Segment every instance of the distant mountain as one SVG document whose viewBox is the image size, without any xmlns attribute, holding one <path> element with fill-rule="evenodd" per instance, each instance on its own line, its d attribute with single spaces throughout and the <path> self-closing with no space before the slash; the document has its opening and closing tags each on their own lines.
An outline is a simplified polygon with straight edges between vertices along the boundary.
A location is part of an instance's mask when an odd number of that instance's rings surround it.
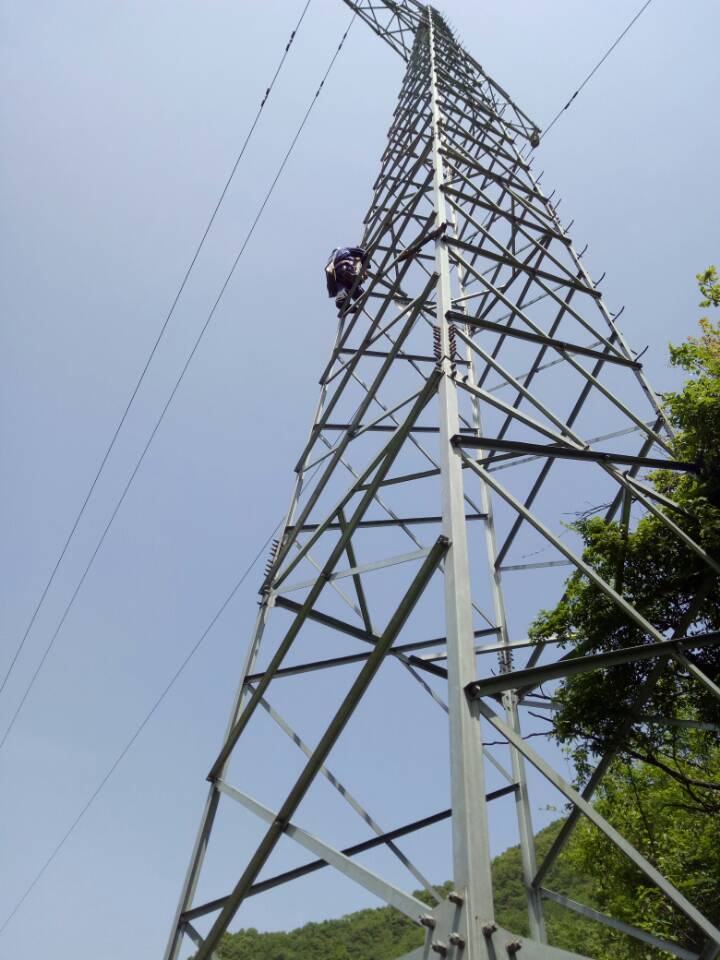
<svg viewBox="0 0 720 960">
<path fill-rule="evenodd" d="M 422 944 L 424 931 L 392 907 L 360 910 L 341 918 L 312 923 L 288 932 L 260 932 L 252 928 L 226 935 L 218 952 L 220 960 L 394 960 Z M 520 847 L 513 847 L 498 856 L 493 863 L 494 890 L 498 923 L 521 935 L 528 935 L 527 909 L 521 878 Z M 546 902 L 545 913 L 549 941 L 555 945 L 600 958 L 618 956 L 617 952 L 608 953 L 607 931 L 554 903 Z M 577 876 L 561 861 L 552 872 L 548 884 L 552 889 L 588 904 L 593 904 L 591 883 Z M 559 819 L 536 835 L 538 856 L 543 857 L 563 822 Z"/>
</svg>

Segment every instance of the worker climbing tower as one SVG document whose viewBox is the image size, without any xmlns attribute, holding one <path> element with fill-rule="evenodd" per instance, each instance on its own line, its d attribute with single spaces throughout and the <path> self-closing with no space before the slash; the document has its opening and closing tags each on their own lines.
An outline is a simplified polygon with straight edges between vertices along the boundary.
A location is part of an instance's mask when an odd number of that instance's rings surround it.
<svg viewBox="0 0 720 960">
<path fill-rule="evenodd" d="M 716 573 L 719 566 L 673 522 L 668 505 L 656 502 L 641 477 L 647 468 L 693 469 L 672 459 L 670 428 L 641 368 L 526 159 L 540 132 L 463 47 L 437 10 L 413 0 L 347 3 L 408 63 L 361 237 L 372 260 L 357 309 L 340 316 L 309 437 L 298 458 L 289 510 L 262 582 L 259 609 L 224 739 L 210 767 L 208 797 L 164 958 L 178 960 L 184 942 L 198 960 L 211 958 L 247 898 L 301 888 L 309 902 L 333 871 L 417 922 L 425 941 L 404 959 L 497 960 L 520 953 L 521 960 L 580 957 L 548 943 L 542 908 L 547 898 L 589 913 L 548 886 L 548 872 L 580 817 L 588 817 L 698 930 L 704 960 L 718 956 L 720 932 L 602 818 L 589 801 L 612 757 L 604 756 L 580 795 L 556 750 L 526 736 L 546 727 L 531 714 L 549 708 L 539 684 L 650 657 L 659 665 L 718 637 L 685 638 L 688 623 L 660 629 L 582 556 L 582 545 L 565 524 L 569 513 L 601 502 L 609 519 L 649 510 Z M 528 627 L 540 608 L 556 604 L 573 569 L 590 580 L 642 639 L 641 646 L 583 657 L 528 640 Z M 507 837 L 511 822 L 519 849 L 531 934 L 521 937 L 496 922 L 490 863 L 494 830 Z M 535 856 L 531 815 L 552 793 L 571 810 L 562 831 L 542 863 Z M 692 953 L 592 910 L 595 918 L 681 958 Z"/>
</svg>

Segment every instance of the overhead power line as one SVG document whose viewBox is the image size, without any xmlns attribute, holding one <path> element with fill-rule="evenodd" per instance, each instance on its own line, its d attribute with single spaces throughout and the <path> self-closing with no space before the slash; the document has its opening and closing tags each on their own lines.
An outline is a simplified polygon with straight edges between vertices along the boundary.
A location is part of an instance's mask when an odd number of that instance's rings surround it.
<svg viewBox="0 0 720 960">
<path fill-rule="evenodd" d="M 600 60 L 596 64 L 580 85 L 575 91 L 564 106 L 558 112 L 542 133 L 543 139 L 565 111 L 569 108 L 578 95 L 624 37 L 653 0 L 647 0 L 644 4 L 609 48 Z"/>
<path fill-rule="evenodd" d="M 169 693 L 227 608 L 284 522 L 286 516 L 282 516 L 278 521 L 246 568 L 214 614 L 198 639 L 181 662 L 102 778 L 79 811 L 62 837 L 55 846 L 0 927 L 0 935 L 4 931 L 100 794 L 118 767 L 125 758 Z M 318 463 L 307 478 L 304 489 L 308 489 L 322 465 Z"/>
<path fill-rule="evenodd" d="M 301 25 L 311 1 L 307 0 L 289 39 L 236 159 L 172 302 L 170 307 L 114 431 L 92 481 L 47 581 L 36 604 L 30 619 L 0 685 L 0 695 L 4 689 L 33 626 L 39 612 L 102 473 L 159 346 L 216 217 L 259 120 L 265 105 L 288 55 L 290 48 Z"/>
<path fill-rule="evenodd" d="M 103 789 L 117 768 L 130 750 L 206 638 L 232 600 L 282 524 L 284 517 L 278 523 L 218 609 L 197 641 L 187 654 L 129 739 L 119 753 L 97 786 L 73 820 L 63 836 L 55 846 L 0 927 L 0 934 L 4 931 L 74 831 Z"/>
<path fill-rule="evenodd" d="M 0 742 L 0 751 L 4 745 L 25 703 L 84 582 L 97 556 L 162 422 L 187 371 L 233 275 L 277 184 L 328 77 L 343 46 L 356 15 L 354 14 L 349 23 L 313 97 L 275 175 L 216 299 L 201 329 L 197 336 L 180 373 L 120 496 L 53 634 L 28 684 Z"/>
</svg>

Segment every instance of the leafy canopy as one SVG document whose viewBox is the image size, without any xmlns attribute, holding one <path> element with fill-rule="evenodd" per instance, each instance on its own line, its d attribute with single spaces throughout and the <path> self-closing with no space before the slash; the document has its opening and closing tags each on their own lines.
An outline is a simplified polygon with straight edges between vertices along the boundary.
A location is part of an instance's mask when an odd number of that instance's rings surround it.
<svg viewBox="0 0 720 960">
<path fill-rule="evenodd" d="M 554 695 L 559 707 L 554 722 L 554 736 L 571 751 L 581 781 L 587 777 L 597 754 L 614 749 L 623 760 L 650 763 L 682 785 L 686 802 L 707 814 L 720 814 L 720 783 L 711 759 L 717 746 L 720 704 L 683 666 L 670 659 L 659 663 L 648 660 L 567 678 Z M 631 531 L 618 522 L 597 516 L 584 518 L 575 525 L 584 539 L 584 558 L 666 636 L 680 636 L 720 629 L 720 582 L 715 572 L 658 517 L 646 514 Z M 711 555 L 720 558 L 720 327 L 703 317 L 700 335 L 670 349 L 670 362 L 690 375 L 681 390 L 662 395 L 667 413 L 677 433 L 672 450 L 677 459 L 697 463 L 698 474 L 657 471 L 647 479 L 658 493 L 672 499 L 679 509 L 662 507 L 670 519 Z M 580 654 L 614 650 L 647 642 L 647 636 L 601 591 L 578 572 L 569 579 L 563 599 L 554 609 L 542 612 L 530 631 L 536 641 L 557 637 L 565 647 Z M 720 645 L 690 651 L 689 658 L 716 682 L 720 676 Z M 713 266 L 698 276 L 704 306 L 720 307 L 720 282 Z M 702 729 L 688 729 L 687 720 L 704 725 Z"/>
</svg>

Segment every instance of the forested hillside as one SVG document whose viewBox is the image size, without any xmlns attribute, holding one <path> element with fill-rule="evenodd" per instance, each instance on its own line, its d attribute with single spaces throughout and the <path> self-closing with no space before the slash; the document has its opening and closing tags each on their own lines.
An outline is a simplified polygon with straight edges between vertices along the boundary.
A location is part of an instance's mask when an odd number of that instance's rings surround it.
<svg viewBox="0 0 720 960">
<path fill-rule="evenodd" d="M 251 928 L 226 936 L 219 953 L 221 960 L 392 960 L 422 944 L 424 931 L 395 910 L 387 907 L 359 911 L 344 917 L 306 925 L 290 932 L 260 932 Z M 500 924 L 520 934 L 528 934 L 525 898 L 520 880 L 521 872 L 519 847 L 512 847 L 496 858 L 493 865 L 497 919 Z M 553 944 L 599 956 L 603 940 L 607 941 L 606 931 L 557 905 L 547 902 L 546 913 L 549 939 Z M 547 885 L 585 903 L 593 903 L 589 884 L 580 880 L 571 867 L 560 863 Z M 538 834 L 536 841 L 540 857 L 547 850 L 561 823 L 557 821 Z"/>
</svg>

